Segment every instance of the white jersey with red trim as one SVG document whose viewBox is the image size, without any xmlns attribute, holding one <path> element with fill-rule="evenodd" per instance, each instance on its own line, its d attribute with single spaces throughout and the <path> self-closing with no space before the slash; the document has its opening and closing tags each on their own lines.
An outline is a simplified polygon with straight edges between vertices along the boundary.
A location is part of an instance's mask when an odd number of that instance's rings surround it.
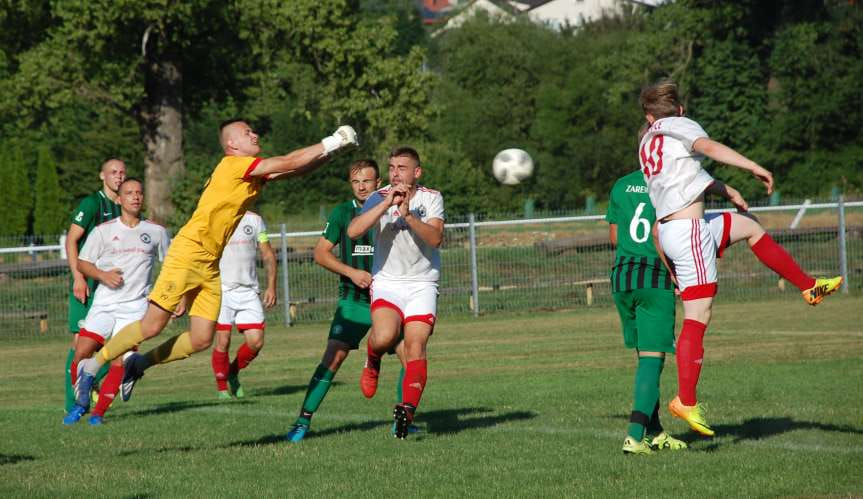
<svg viewBox="0 0 863 499">
<path fill-rule="evenodd" d="M 391 206 L 379 219 L 371 276 L 388 280 L 437 282 L 440 277 L 441 263 L 439 249 L 427 244 L 411 230 L 399 213 L 397 206 Z M 443 199 L 440 192 L 418 185 L 410 203 L 410 212 L 424 223 L 432 219 L 445 220 Z M 365 202 L 362 209 L 363 214 L 384 200 L 392 186 L 388 185 L 372 194 Z"/>
<path fill-rule="evenodd" d="M 248 210 L 243 216 L 224 249 L 220 262 L 221 285 L 223 290 L 229 290 L 240 287 L 247 287 L 259 291 L 259 284 L 256 270 L 257 244 L 269 241 L 265 224 L 261 216 Z"/>
<path fill-rule="evenodd" d="M 94 228 L 81 250 L 78 258 L 93 264 L 101 270 L 122 269 L 123 284 L 114 290 L 103 284 L 97 287 L 94 297 L 94 304 L 125 302 L 144 298 L 149 294 L 152 283 L 152 271 L 154 259 L 163 260 L 169 244 L 168 234 L 164 227 L 143 219 L 134 227 L 129 227 L 122 222 L 121 218 L 116 218 Z"/>
<path fill-rule="evenodd" d="M 642 138 L 639 148 L 639 160 L 648 188 L 648 193 L 656 212 L 657 219 L 661 219 L 685 208 L 692 204 L 715 180 L 700 166 L 705 156 L 693 151 L 693 145 L 696 139 L 709 137 L 701 126 L 693 120 L 683 117 L 667 117 L 655 121 Z"/>
</svg>

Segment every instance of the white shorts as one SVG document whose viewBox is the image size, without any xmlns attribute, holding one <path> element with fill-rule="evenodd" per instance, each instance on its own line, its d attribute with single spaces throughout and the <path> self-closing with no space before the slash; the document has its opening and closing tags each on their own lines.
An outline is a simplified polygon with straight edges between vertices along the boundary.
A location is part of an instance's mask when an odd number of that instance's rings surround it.
<svg viewBox="0 0 863 499">
<path fill-rule="evenodd" d="M 145 296 L 137 300 L 115 303 L 93 303 L 79 331 L 79 336 L 90 338 L 102 345 L 117 332 L 130 323 L 142 319 L 148 309 L 148 301 Z"/>
<path fill-rule="evenodd" d="M 710 214 L 706 219 L 690 219 L 672 220 L 659 224 L 659 236 L 662 249 L 669 259 L 673 262 L 682 300 L 691 300 L 716 296 L 717 289 L 717 277 L 716 260 L 729 244 L 731 218 L 729 213 Z"/>
<path fill-rule="evenodd" d="M 403 325 L 413 321 L 419 321 L 434 326 L 436 318 L 436 307 L 438 291 L 437 283 L 429 281 L 417 282 L 376 279 L 372 281 L 371 292 L 371 311 L 381 307 L 387 307 L 395 310 L 399 313 Z"/>
<path fill-rule="evenodd" d="M 265 329 L 265 317 L 259 294 L 251 287 L 238 287 L 233 289 L 222 289 L 221 306 L 217 323 L 217 331 L 230 331 L 235 323 L 238 330 L 242 331 L 250 329 Z"/>
</svg>

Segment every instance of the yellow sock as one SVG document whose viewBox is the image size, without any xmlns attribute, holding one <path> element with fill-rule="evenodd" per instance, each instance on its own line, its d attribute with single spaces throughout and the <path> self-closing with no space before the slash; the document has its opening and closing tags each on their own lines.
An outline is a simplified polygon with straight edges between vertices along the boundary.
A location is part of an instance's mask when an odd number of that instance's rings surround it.
<svg viewBox="0 0 863 499">
<path fill-rule="evenodd" d="M 191 341 L 190 333 L 186 331 L 178 335 L 173 337 L 154 348 L 145 354 L 146 360 L 146 365 L 151 366 L 157 364 L 162 364 L 184 359 L 192 355 L 196 351 L 193 347 Z"/>
<path fill-rule="evenodd" d="M 101 366 L 111 361 L 141 344 L 144 340 L 140 321 L 134 321 L 123 328 L 105 344 L 94 358 Z"/>
</svg>

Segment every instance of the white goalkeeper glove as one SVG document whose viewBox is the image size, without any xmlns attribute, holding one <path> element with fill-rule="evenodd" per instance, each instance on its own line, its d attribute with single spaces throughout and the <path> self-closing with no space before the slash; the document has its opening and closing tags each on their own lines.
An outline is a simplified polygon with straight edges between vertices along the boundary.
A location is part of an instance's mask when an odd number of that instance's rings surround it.
<svg viewBox="0 0 863 499">
<path fill-rule="evenodd" d="M 339 151 L 356 147 L 359 145 L 356 132 L 351 126 L 343 125 L 338 128 L 331 136 L 326 137 L 321 141 L 326 155 L 330 156 Z"/>
</svg>

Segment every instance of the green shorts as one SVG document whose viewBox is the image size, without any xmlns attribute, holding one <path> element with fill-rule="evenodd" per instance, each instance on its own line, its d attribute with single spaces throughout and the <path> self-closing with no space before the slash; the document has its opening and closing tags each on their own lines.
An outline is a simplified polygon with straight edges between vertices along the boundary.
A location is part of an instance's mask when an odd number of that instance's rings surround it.
<svg viewBox="0 0 863 499">
<path fill-rule="evenodd" d="M 69 328 L 69 332 L 73 334 L 77 334 L 92 304 L 96 288 L 98 284 L 96 280 L 87 279 L 90 290 L 86 303 L 83 304 L 75 298 L 72 292 L 72 283 L 70 278 L 69 297 L 68 322 Z"/>
<path fill-rule="evenodd" d="M 672 290 L 648 288 L 613 293 L 613 298 L 621 319 L 625 346 L 629 348 L 636 348 L 641 351 L 675 353 L 674 329 L 675 325 L 675 298 Z"/>
<path fill-rule="evenodd" d="M 368 332 L 371 326 L 371 322 L 370 307 L 368 303 L 346 300 L 339 300 L 337 307 L 330 329 L 328 339 L 336 340 L 349 345 L 351 349 L 358 349 L 360 343 Z"/>
</svg>

